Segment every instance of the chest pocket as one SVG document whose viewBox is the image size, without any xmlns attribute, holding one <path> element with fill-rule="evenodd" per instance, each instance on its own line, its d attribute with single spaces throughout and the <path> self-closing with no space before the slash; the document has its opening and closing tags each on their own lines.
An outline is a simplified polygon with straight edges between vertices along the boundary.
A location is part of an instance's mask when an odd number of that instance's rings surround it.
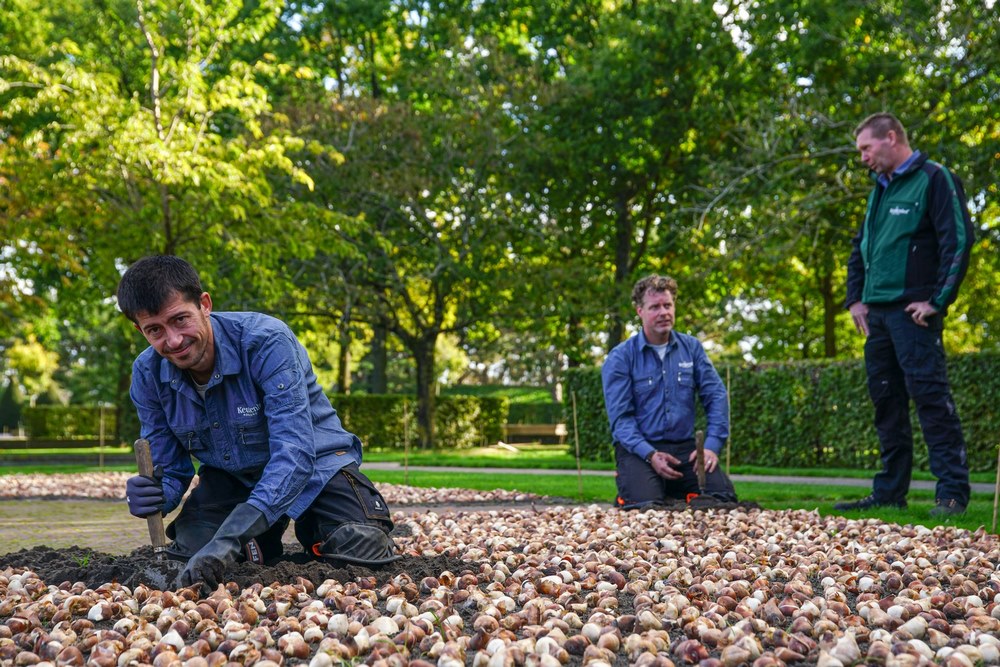
<svg viewBox="0 0 1000 667">
<path fill-rule="evenodd" d="M 687 396 L 693 393 L 695 386 L 694 371 L 693 366 L 689 368 L 679 368 L 676 377 L 679 396 Z"/>
<path fill-rule="evenodd" d="M 632 375 L 632 385 L 634 394 L 639 395 L 646 395 L 654 389 L 657 383 L 657 377 L 646 374 L 644 375 Z"/>
<path fill-rule="evenodd" d="M 235 434 L 237 439 L 237 446 L 247 451 L 268 451 L 268 445 L 269 435 L 265 420 L 261 415 L 256 417 L 246 417 L 238 419 L 234 421 Z"/>
<path fill-rule="evenodd" d="M 922 214 L 921 202 L 908 198 L 894 198 L 884 203 L 884 217 L 889 233 L 893 235 L 902 232 L 910 232 L 916 228 L 920 221 Z"/>
<path fill-rule="evenodd" d="M 184 448 L 197 457 L 197 453 L 208 449 L 210 442 L 210 436 L 208 432 L 208 427 L 206 423 L 192 425 L 172 425 L 171 429 Z"/>
</svg>

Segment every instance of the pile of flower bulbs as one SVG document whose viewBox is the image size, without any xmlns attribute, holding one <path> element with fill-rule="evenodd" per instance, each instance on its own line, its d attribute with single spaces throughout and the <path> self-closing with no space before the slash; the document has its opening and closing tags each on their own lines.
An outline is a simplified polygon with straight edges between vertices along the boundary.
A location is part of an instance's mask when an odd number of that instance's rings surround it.
<svg viewBox="0 0 1000 667">
<path fill-rule="evenodd" d="M 40 581 L 34 573 L 13 567 L 0 572 L 0 664 L 128 666 L 308 665 L 318 667 L 363 663 L 374 666 L 505 667 L 615 666 L 862 665 L 967 667 L 1000 664 L 1000 543 L 995 535 L 947 527 L 900 526 L 875 520 L 851 520 L 804 511 L 720 510 L 626 512 L 594 505 L 477 511 L 395 512 L 393 521 L 408 528 L 396 541 L 407 558 L 438 557 L 457 566 L 426 576 L 375 571 L 351 580 L 261 582 L 241 589 L 232 583 L 204 596 L 191 588 L 165 592 L 138 585 L 133 591 L 114 582 L 89 590 L 79 583 Z"/>
</svg>

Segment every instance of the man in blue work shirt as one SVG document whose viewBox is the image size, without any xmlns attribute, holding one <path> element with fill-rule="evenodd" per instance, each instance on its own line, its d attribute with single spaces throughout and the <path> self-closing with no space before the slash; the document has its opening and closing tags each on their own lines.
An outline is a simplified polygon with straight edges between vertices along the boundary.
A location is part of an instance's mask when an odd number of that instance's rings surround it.
<svg viewBox="0 0 1000 667">
<path fill-rule="evenodd" d="M 155 476 L 134 476 L 127 481 L 127 500 L 131 514 L 141 517 L 173 511 L 180 503 L 195 474 L 192 458 L 199 460 L 199 482 L 166 532 L 173 539 L 168 554 L 188 561 L 177 582 L 184 587 L 201 581 L 212 587 L 222 582 L 226 568 L 239 560 L 266 561 L 282 554 L 281 539 L 290 517 L 295 519 L 295 535 L 307 551 L 319 558 L 376 566 L 398 559 L 390 533 L 393 526 L 385 500 L 358 468 L 362 457 L 360 439 L 346 431 L 318 383 L 307 354 L 287 325 L 268 315 L 244 312 L 212 313 L 212 301 L 191 264 L 174 256 L 152 256 L 139 260 L 126 271 L 117 289 L 118 306 L 151 344 L 134 362 L 130 395 L 139 415 L 142 437 L 150 441 Z"/>
<path fill-rule="evenodd" d="M 697 338 L 674 331 L 677 282 L 671 278 L 651 274 L 637 282 L 632 293 L 632 300 L 642 324 L 641 330 L 609 353 L 602 370 L 602 377 L 606 408 L 614 441 L 617 467 L 618 505 L 624 508 L 639 508 L 695 494 L 707 496 L 714 501 L 735 502 L 737 498 L 731 482 L 719 465 L 718 455 L 729 433 L 729 420 L 726 389 Z M 704 490 L 699 487 L 695 465 L 697 455 L 694 437 L 696 394 L 708 415 L 704 452 L 706 477 Z"/>
</svg>

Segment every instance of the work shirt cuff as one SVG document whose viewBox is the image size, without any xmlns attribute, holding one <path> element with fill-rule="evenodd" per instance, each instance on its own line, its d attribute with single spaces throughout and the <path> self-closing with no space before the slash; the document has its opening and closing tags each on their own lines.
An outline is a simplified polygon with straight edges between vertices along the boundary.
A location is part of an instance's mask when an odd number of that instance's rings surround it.
<svg viewBox="0 0 1000 667">
<path fill-rule="evenodd" d="M 657 450 L 646 442 L 644 442 L 638 445 L 634 451 L 635 455 L 647 461 L 652 454 Z"/>
<path fill-rule="evenodd" d="M 274 525 L 280 517 L 280 513 L 276 514 L 272 508 L 264 506 L 260 503 L 260 501 L 254 498 L 249 498 L 246 503 L 258 510 L 263 514 L 267 521 L 268 527 Z"/>
<path fill-rule="evenodd" d="M 716 437 L 710 436 L 706 438 L 704 445 L 705 449 L 711 450 L 713 452 L 717 455 L 719 455 L 725 441 Z"/>
</svg>

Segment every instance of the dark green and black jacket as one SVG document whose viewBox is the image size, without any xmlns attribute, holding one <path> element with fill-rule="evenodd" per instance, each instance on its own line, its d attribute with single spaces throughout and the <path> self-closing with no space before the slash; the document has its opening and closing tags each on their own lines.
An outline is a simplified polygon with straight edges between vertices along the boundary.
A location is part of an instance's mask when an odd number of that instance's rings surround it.
<svg viewBox="0 0 1000 667">
<path fill-rule="evenodd" d="M 892 305 L 928 300 L 942 315 L 954 300 L 967 269 L 974 234 L 963 188 L 959 179 L 942 165 L 919 155 L 902 174 L 897 174 L 884 186 L 877 181 L 869 197 L 865 218 L 853 242 L 854 247 L 848 262 L 846 307 L 859 301 L 867 304 Z"/>
</svg>

